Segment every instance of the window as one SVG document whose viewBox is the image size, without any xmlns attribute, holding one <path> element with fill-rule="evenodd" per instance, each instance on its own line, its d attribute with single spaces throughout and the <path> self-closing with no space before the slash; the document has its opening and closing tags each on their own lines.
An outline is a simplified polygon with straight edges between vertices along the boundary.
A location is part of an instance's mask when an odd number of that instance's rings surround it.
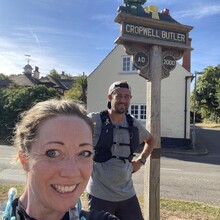
<svg viewBox="0 0 220 220">
<path fill-rule="evenodd" d="M 136 71 L 137 69 L 133 66 L 131 56 L 122 56 L 122 71 L 125 72 Z"/>
<path fill-rule="evenodd" d="M 139 120 L 146 120 L 146 105 L 141 104 L 137 104 L 135 105 L 130 105 L 129 109 L 128 110 L 129 113 Z"/>
</svg>

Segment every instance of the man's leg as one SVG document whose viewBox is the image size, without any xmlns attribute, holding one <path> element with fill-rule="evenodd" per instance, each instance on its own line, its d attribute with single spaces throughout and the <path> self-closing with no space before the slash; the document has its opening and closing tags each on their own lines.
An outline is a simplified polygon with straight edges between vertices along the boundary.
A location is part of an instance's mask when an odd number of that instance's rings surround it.
<svg viewBox="0 0 220 220">
<path fill-rule="evenodd" d="M 117 210 L 115 214 L 120 220 L 144 220 L 138 200 L 136 196 L 135 196 L 131 198 L 122 202 L 120 202 L 120 206 Z"/>
<path fill-rule="evenodd" d="M 116 205 L 117 203 L 104 200 L 97 198 L 89 194 L 87 194 L 88 200 L 88 209 L 90 210 L 94 210 L 101 211 L 103 210 L 112 214 L 115 215 L 116 207 L 117 209 Z"/>
</svg>

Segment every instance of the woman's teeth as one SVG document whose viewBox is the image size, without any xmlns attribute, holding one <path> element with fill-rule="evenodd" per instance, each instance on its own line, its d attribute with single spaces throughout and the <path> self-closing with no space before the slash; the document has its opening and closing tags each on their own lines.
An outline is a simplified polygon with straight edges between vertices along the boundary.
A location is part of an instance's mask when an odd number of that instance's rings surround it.
<svg viewBox="0 0 220 220">
<path fill-rule="evenodd" d="M 53 185 L 53 188 L 57 191 L 61 193 L 73 192 L 76 187 L 76 185 L 69 186 L 57 185 Z"/>
</svg>

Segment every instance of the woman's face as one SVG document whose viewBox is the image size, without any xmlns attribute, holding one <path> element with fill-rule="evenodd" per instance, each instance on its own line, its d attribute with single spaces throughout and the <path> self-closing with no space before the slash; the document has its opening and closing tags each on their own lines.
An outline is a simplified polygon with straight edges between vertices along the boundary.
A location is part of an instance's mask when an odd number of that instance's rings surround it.
<svg viewBox="0 0 220 220">
<path fill-rule="evenodd" d="M 83 192 L 91 174 L 93 161 L 92 158 L 92 133 L 86 122 L 82 119 L 76 116 L 58 116 L 47 120 L 41 124 L 38 130 L 38 139 L 32 146 L 28 159 L 27 174 L 27 188 L 29 196 L 27 204 L 31 210 L 31 206 L 35 209 L 41 208 L 46 211 L 65 212 L 76 204 L 77 200 Z"/>
</svg>

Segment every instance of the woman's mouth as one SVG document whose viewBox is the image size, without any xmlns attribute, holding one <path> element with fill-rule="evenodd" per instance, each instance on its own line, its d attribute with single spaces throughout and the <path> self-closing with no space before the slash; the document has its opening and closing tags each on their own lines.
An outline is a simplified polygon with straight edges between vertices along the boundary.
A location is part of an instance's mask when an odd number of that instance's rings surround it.
<svg viewBox="0 0 220 220">
<path fill-rule="evenodd" d="M 66 193 L 73 192 L 77 185 L 66 186 L 64 185 L 59 185 L 55 184 L 57 185 L 52 185 L 52 186 L 57 192 L 62 193 Z"/>
</svg>

